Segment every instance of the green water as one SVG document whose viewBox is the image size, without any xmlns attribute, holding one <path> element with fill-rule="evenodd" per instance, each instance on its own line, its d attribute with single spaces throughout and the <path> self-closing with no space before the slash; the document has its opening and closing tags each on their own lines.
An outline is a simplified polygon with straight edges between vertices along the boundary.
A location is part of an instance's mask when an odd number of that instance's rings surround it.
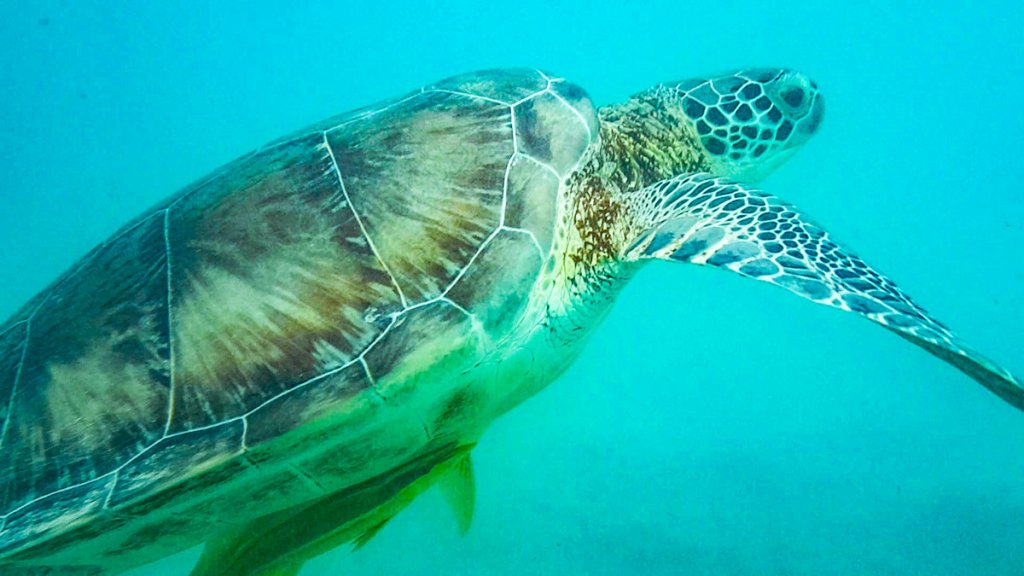
<svg viewBox="0 0 1024 576">
<path fill-rule="evenodd" d="M 123 222 L 214 167 L 299 126 L 465 70 L 519 65 L 544 67 L 584 86 L 598 105 L 616 102 L 657 82 L 752 65 L 793 67 L 814 76 L 829 104 L 819 135 L 761 187 L 794 202 L 983 352 L 1024 375 L 1024 164 L 1019 159 L 1024 140 L 1024 5 L 1016 2 L 941 2 L 787 3 L 785 8 L 747 2 L 646 2 L 625 7 L 613 2 L 218 3 L 214 6 L 97 2 L 0 2 L 0 315 L 5 317 Z M 572 369 L 543 393 L 496 423 L 475 451 L 478 503 L 473 529 L 462 539 L 438 494 L 426 493 L 358 554 L 342 549 L 311 562 L 302 574 L 375 574 L 1014 575 L 1024 573 L 1024 416 L 952 368 L 873 325 L 730 274 L 660 262 L 640 273 Z M 137 575 L 186 575 L 199 550 L 133 572 Z"/>
</svg>

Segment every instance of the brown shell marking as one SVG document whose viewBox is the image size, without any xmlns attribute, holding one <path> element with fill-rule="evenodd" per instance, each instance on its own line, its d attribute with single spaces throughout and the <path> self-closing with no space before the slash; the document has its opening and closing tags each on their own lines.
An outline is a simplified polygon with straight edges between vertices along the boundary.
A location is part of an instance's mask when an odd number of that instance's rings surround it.
<svg viewBox="0 0 1024 576">
<path fill-rule="evenodd" d="M 346 191 L 380 255 L 388 265 L 409 305 L 434 298 L 455 278 L 500 222 L 505 169 L 513 150 L 508 107 L 488 101 L 469 99 L 452 93 L 430 94 L 383 112 L 376 120 L 387 123 L 390 129 L 382 132 L 376 123 L 354 123 L 327 133 Z"/>
<path fill-rule="evenodd" d="M 471 358 L 434 358 L 423 341 L 448 342 L 470 355 L 519 312 L 550 248 L 561 173 L 574 167 L 596 132 L 596 118 L 584 93 L 536 72 L 516 72 L 516 82 L 537 83 L 512 103 L 493 98 L 515 82 L 500 76 L 463 78 L 276 143 L 229 164 L 118 233 L 39 297 L 0 333 L 0 507 L 0 554 L 26 545 L 34 537 L 110 508 L 152 507 L 172 496 L 189 511 L 188 532 L 197 530 L 204 515 L 187 497 L 195 472 L 256 457 L 270 440 L 349 410 L 372 415 L 351 400 L 373 386 L 378 398 L 415 389 L 417 371 L 434 362 L 461 364 Z M 293 470 L 309 479 L 318 474 L 336 474 L 337 459 L 306 446 Z M 375 457 L 369 447 L 350 446 L 352 465 Z M 473 404 L 460 395 L 442 421 Z M 444 428 L 445 422 L 423 422 L 423 432 Z M 402 384 L 398 389 L 376 388 L 379 382 Z M 478 86 L 481 94 L 465 93 L 463 86 Z M 151 546 L 146 536 L 139 534 L 138 547 Z M 111 555 L 127 549 L 112 543 Z M 144 502 L 137 498 L 164 489 Z"/>
<path fill-rule="evenodd" d="M 166 289 L 166 260 L 162 215 L 153 215 L 123 234 L 123 241 L 99 250 L 82 268 L 53 291 L 25 324 L 25 343 L 13 389 L 0 458 L 0 506 L 7 510 L 54 490 L 93 479 L 114 468 L 161 438 L 166 421 L 170 385 Z"/>
<path fill-rule="evenodd" d="M 384 329 L 372 320 L 402 308 L 390 276 L 371 250 L 341 190 L 331 157 L 321 135 L 312 135 L 275 148 L 237 167 L 233 178 L 216 181 L 174 206 L 170 222 L 173 270 L 171 286 L 174 322 L 175 400 L 170 432 L 211 425 L 246 413 L 271 398 L 323 372 L 348 363 Z"/>
</svg>

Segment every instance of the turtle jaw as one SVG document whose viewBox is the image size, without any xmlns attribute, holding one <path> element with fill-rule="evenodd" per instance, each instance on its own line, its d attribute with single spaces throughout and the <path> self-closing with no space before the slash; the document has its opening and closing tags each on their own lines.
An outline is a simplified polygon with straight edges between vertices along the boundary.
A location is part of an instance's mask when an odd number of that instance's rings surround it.
<svg viewBox="0 0 1024 576">
<path fill-rule="evenodd" d="M 751 183 L 759 182 L 772 173 L 780 166 L 788 161 L 798 151 L 794 146 L 778 151 L 765 161 L 749 161 L 729 162 L 713 159 L 709 162 L 714 168 L 710 171 L 716 175 L 726 176 L 738 182 Z"/>
</svg>

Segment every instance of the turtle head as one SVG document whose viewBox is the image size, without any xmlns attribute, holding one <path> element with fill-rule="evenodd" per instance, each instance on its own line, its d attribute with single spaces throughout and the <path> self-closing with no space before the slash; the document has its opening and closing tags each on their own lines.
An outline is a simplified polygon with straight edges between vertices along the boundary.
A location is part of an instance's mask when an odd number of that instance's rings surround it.
<svg viewBox="0 0 1024 576">
<path fill-rule="evenodd" d="M 692 123 L 706 152 L 713 173 L 753 183 L 762 178 L 786 160 L 817 131 L 823 118 L 824 104 L 816 84 L 802 73 L 784 69 L 761 68 L 743 70 L 705 78 L 696 78 L 661 86 L 657 90 L 669 105 L 680 106 L 685 117 Z"/>
</svg>

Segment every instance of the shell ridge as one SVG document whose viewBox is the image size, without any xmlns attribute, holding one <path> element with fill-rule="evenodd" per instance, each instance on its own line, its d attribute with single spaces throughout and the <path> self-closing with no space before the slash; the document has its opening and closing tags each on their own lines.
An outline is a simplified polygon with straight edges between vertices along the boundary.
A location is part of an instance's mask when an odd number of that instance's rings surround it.
<svg viewBox="0 0 1024 576">
<path fill-rule="evenodd" d="M 501 231 L 506 231 L 511 233 L 522 234 L 528 236 L 534 245 L 538 252 L 539 256 L 543 259 L 544 253 L 542 248 L 534 233 L 531 230 L 503 225 L 500 228 Z"/>
<path fill-rule="evenodd" d="M 31 329 L 33 321 L 40 310 L 49 303 L 54 293 L 76 276 L 100 255 L 105 250 L 113 246 L 123 238 L 168 210 L 167 208 L 145 213 L 97 246 L 77 262 L 72 269 L 44 291 L 43 296 L 27 318 L 15 325 L 25 324 L 26 330 L 22 345 L 22 349 L 7 407 L 7 416 L 0 431 L 0 448 L 6 444 L 11 419 L 10 414 L 16 400 L 23 376 L 23 370 L 31 342 Z M 41 494 L 7 511 L 2 516 L 5 526 L 10 517 L 34 504 L 62 493 L 104 481 L 128 464 L 157 445 L 161 437 L 139 451 L 116 468 L 89 480 L 85 480 Z"/>
<path fill-rule="evenodd" d="M 421 93 L 443 93 L 457 95 L 479 100 L 507 106 L 511 106 L 511 104 L 507 102 L 485 96 L 455 90 L 436 88 L 429 88 L 431 89 L 426 89 Z"/>
<path fill-rule="evenodd" d="M 172 422 L 177 391 L 175 373 L 174 323 L 172 295 L 172 246 L 170 240 L 170 212 L 173 205 L 164 210 L 164 225 L 163 234 L 165 247 L 166 285 L 167 330 L 168 358 L 168 379 L 169 377 L 167 420 L 163 434 L 161 438 L 166 437 L 170 431 Z"/>
<path fill-rule="evenodd" d="M 564 105 L 569 108 L 582 124 L 588 136 L 588 142 L 593 142 L 594 140 L 593 134 L 589 124 L 586 121 L 581 112 L 572 105 L 559 94 L 549 88 L 547 91 Z"/>
<path fill-rule="evenodd" d="M 10 517 L 34 504 L 62 493 L 77 489 L 91 484 L 98 483 L 113 475 L 125 465 L 121 465 L 116 469 L 95 478 L 58 489 L 51 492 L 28 501 L 14 509 L 10 511 L 2 517 L 5 521 Z M 153 447 L 151 446 L 139 453 L 139 456 Z M 133 461 L 138 455 L 132 459 Z"/>
<path fill-rule="evenodd" d="M 4 328 L 0 333 L 0 337 L 3 337 L 16 328 L 22 325 L 27 323 L 28 321 L 27 319 L 23 319 L 12 323 Z"/>
<path fill-rule="evenodd" d="M 548 171 L 558 180 L 562 180 L 562 177 L 553 166 L 529 154 L 522 152 L 518 152 L 518 156 L 523 158 L 536 164 L 540 167 Z"/>
<path fill-rule="evenodd" d="M 395 288 L 402 304 L 403 308 L 407 306 L 407 300 L 396 278 L 388 265 L 381 256 L 374 242 L 368 233 L 361 217 L 352 203 L 344 183 L 343 178 L 332 147 L 327 136 L 327 129 L 323 133 L 323 143 L 329 155 L 333 169 L 337 177 L 339 185 L 347 205 L 351 211 L 358 226 L 370 249 L 389 277 Z"/>
<path fill-rule="evenodd" d="M 510 106 L 510 124 L 513 149 L 506 166 L 503 178 L 502 203 L 500 214 L 499 225 L 492 231 L 465 265 L 438 297 L 435 297 L 432 301 L 446 300 L 453 302 L 447 298 L 448 294 L 465 275 L 479 256 L 502 230 L 505 222 L 507 206 L 509 177 L 514 161 L 520 154 L 518 132 L 516 126 L 515 108 L 520 103 L 543 94 L 549 90 L 551 81 L 541 73 L 541 76 L 547 80 L 548 84 L 544 89 L 533 93 Z"/>
<path fill-rule="evenodd" d="M 474 331 L 486 339 L 486 334 L 482 323 L 477 315 L 471 312 L 450 298 L 445 297 L 438 300 L 440 302 L 446 303 L 462 313 L 469 319 Z"/>
<path fill-rule="evenodd" d="M 509 110 L 510 116 L 510 126 L 512 138 L 512 145 L 513 149 L 505 168 L 503 179 L 502 202 L 499 217 L 499 228 L 505 224 L 508 199 L 508 190 L 509 178 L 513 164 L 518 154 L 518 139 L 516 125 L 515 106 L 510 106 Z"/>
<path fill-rule="evenodd" d="M 325 133 L 340 129 L 353 123 L 371 118 L 392 108 L 419 97 L 428 92 L 423 88 L 405 97 L 391 102 L 379 108 L 365 111 L 361 114 L 347 119 L 338 124 L 322 130 L 321 131 Z"/>
<path fill-rule="evenodd" d="M 397 322 L 398 316 L 427 303 L 423 303 L 406 308 L 393 314 L 387 327 L 371 342 L 363 349 L 357 357 L 342 365 L 312 377 L 296 385 L 269 398 L 257 406 L 242 415 L 218 423 L 173 434 L 170 437 L 194 431 L 207 429 L 226 424 L 237 420 L 244 419 L 275 401 L 311 384 L 339 373 L 357 363 L 365 363 L 364 358 L 367 353 L 390 332 Z"/>
<path fill-rule="evenodd" d="M 376 380 L 371 371 L 368 364 L 365 359 L 364 355 L 361 355 L 358 359 L 359 363 L 361 364 L 368 379 L 371 384 L 371 388 L 375 389 L 376 385 Z"/>
<path fill-rule="evenodd" d="M 246 415 L 241 416 L 242 432 L 241 431 L 240 449 L 243 453 L 248 450 L 247 439 L 249 429 L 249 425 L 248 414 L 244 414 Z"/>
<path fill-rule="evenodd" d="M 100 509 L 102 511 L 110 508 L 110 504 L 120 480 L 120 472 L 123 467 L 122 466 L 113 471 L 113 480 L 102 505 Z"/>
<path fill-rule="evenodd" d="M 4 446 L 9 428 L 12 414 L 11 414 L 17 394 L 31 335 L 31 321 L 35 311 L 25 322 L 25 334 L 22 340 L 20 359 L 16 370 L 15 377 L 8 402 L 6 414 L 2 430 L 0 430 L 0 449 Z"/>
</svg>

